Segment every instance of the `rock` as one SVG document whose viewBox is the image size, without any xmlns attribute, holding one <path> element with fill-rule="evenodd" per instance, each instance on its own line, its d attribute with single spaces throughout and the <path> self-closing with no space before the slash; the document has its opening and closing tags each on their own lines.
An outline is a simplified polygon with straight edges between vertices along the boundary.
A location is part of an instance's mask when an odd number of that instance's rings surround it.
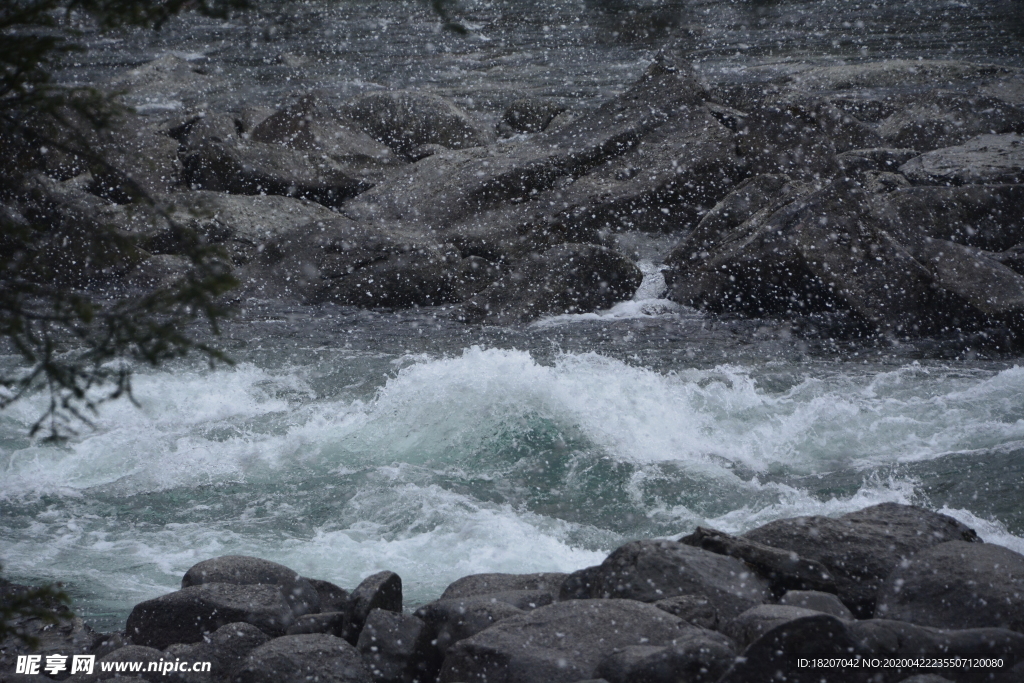
<svg viewBox="0 0 1024 683">
<path fill-rule="evenodd" d="M 323 154 L 293 150 L 283 146 L 257 142 L 232 142 L 209 139 L 202 142 L 187 152 L 183 159 L 184 177 L 193 189 L 201 189 L 247 195 L 268 194 L 304 198 L 329 206 L 338 206 L 352 197 L 370 188 L 371 184 L 352 174 L 336 162 Z"/>
<path fill-rule="evenodd" d="M 698 683 L 711 683 L 717 681 L 733 662 L 736 653 L 732 642 L 720 634 L 708 631 L 688 635 L 671 645 L 662 647 L 650 646 L 631 646 L 615 651 L 603 658 L 597 669 L 597 674 L 610 683 L 675 683 L 679 681 Z"/>
<path fill-rule="evenodd" d="M 580 244 L 563 244 L 516 263 L 511 270 L 470 300 L 466 306 L 466 319 L 472 321 L 528 321 L 545 314 L 582 313 L 610 307 L 614 303 L 631 298 L 642 280 L 642 273 L 629 259 L 607 248 Z"/>
<path fill-rule="evenodd" d="M 770 99 L 751 111 L 737 132 L 737 151 L 744 159 L 751 174 L 788 174 L 795 178 L 809 179 L 833 173 L 837 168 L 835 158 L 837 154 L 855 149 L 884 146 L 882 138 L 867 126 L 823 99 L 800 93 L 787 93 Z"/>
<path fill-rule="evenodd" d="M 1014 661 L 1024 653 L 1024 635 L 1003 629 L 975 629 L 944 631 L 889 620 L 845 621 L 824 614 L 804 617 L 783 624 L 769 631 L 749 646 L 727 673 L 720 679 L 720 683 L 757 683 L 784 680 L 794 683 L 816 683 L 821 680 L 822 672 L 811 667 L 798 668 L 798 659 L 821 657 L 845 658 L 872 657 L 884 658 L 947 657 L 985 658 L 1000 657 Z M 828 681 L 866 682 L 877 669 L 848 667 L 830 669 Z M 921 670 L 909 667 L 900 668 L 898 661 L 895 667 L 884 669 L 884 681 L 899 681 Z M 990 670 L 959 671 L 958 680 L 965 681 L 989 680 Z"/>
<path fill-rule="evenodd" d="M 721 618 L 730 619 L 746 609 L 770 600 L 768 584 L 740 561 L 673 541 L 634 541 L 615 550 L 591 575 L 590 598 L 621 598 L 646 602 L 651 602 L 682 595 L 704 596 L 716 609 Z"/>
<path fill-rule="evenodd" d="M 124 101 L 141 113 L 152 114 L 193 109 L 202 110 L 209 101 L 232 90 L 232 84 L 226 79 L 212 72 L 200 61 L 191 61 L 172 54 L 168 54 L 130 70 L 110 83 L 110 89 L 115 92 L 124 91 Z"/>
<path fill-rule="evenodd" d="M 713 630 L 718 630 L 719 622 L 717 609 L 706 597 L 690 595 L 681 595 L 676 597 L 659 600 L 653 603 L 656 607 L 681 618 L 695 626 Z"/>
<path fill-rule="evenodd" d="M 908 60 L 890 59 L 884 61 L 812 68 L 793 77 L 793 84 L 800 88 L 815 91 L 833 91 L 901 87 L 912 85 L 923 85 L 931 87 L 946 87 L 959 83 L 973 83 L 998 76 L 1012 76 L 1020 70 L 989 64 L 979 64 L 949 60 Z"/>
<path fill-rule="evenodd" d="M 219 583 L 204 583 L 140 603 L 134 607 L 127 620 L 126 636 L 135 644 L 159 648 L 175 643 L 193 643 L 201 641 L 204 634 L 234 622 L 250 623 L 271 636 L 282 635 L 296 617 L 278 587 L 270 584 L 242 585 Z"/>
<path fill-rule="evenodd" d="M 412 683 L 434 680 L 442 663 L 437 650 L 431 643 L 430 630 L 424 622 L 415 616 L 374 609 L 368 616 L 357 644 L 357 648 L 376 683 Z"/>
<path fill-rule="evenodd" d="M 890 145 L 914 149 L 923 152 L 961 144 L 976 136 L 985 134 L 1024 133 L 1024 109 L 1010 105 L 998 99 L 977 94 L 965 94 L 940 91 L 923 100 L 919 98 L 882 121 L 878 127 L 878 132 Z"/>
<path fill-rule="evenodd" d="M 662 55 L 632 87 L 593 112 L 557 129 L 542 133 L 509 149 L 467 150 L 434 155 L 412 166 L 346 205 L 346 214 L 358 220 L 388 220 L 410 222 L 436 227 L 454 224 L 495 209 L 526 202 L 543 192 L 556 189 L 558 184 L 582 176 L 602 163 L 626 154 L 643 138 L 678 115 L 692 112 L 703 104 L 706 95 L 691 68 L 677 65 Z M 551 207 L 542 208 L 546 214 Z"/>
<path fill-rule="evenodd" d="M 293 232 L 271 240 L 260 255 L 259 260 L 242 271 L 265 296 L 297 296 L 312 304 L 328 301 L 367 308 L 400 308 L 418 305 L 433 305 L 455 300 L 456 284 L 452 271 L 457 269 L 435 243 L 422 235 L 385 229 L 378 226 L 357 224 L 337 215 L 332 221 L 318 221 Z"/>
<path fill-rule="evenodd" d="M 242 667 L 232 679 L 236 683 L 308 683 L 313 680 L 322 683 L 369 683 L 373 680 L 355 648 L 340 638 L 324 634 L 306 634 L 279 637 L 252 651 L 244 661 Z"/>
<path fill-rule="evenodd" d="M 873 614 L 877 590 L 884 580 L 899 563 L 926 548 L 952 540 L 975 541 L 977 537 L 974 531 L 948 516 L 911 506 L 883 503 L 835 519 L 826 517 L 802 517 L 775 521 L 746 533 L 743 537 L 758 543 L 795 552 L 799 555 L 819 562 L 826 567 L 836 580 L 839 598 L 859 618 L 868 618 Z"/>
<path fill-rule="evenodd" d="M 340 637 L 344 636 L 347 631 L 347 613 L 342 611 L 334 611 L 332 612 L 323 612 L 316 614 L 307 614 L 297 618 L 287 629 L 286 634 L 291 635 L 314 633 L 324 633 Z"/>
<path fill-rule="evenodd" d="M 408 91 L 372 93 L 343 104 L 339 108 L 340 116 L 376 139 L 392 148 L 398 154 L 405 155 L 418 146 L 426 144 L 437 144 L 453 149 L 482 146 L 492 139 L 483 128 L 475 124 L 467 114 L 449 101 L 434 95 Z"/>
<path fill-rule="evenodd" d="M 325 104 L 322 97 L 314 94 L 302 98 L 296 103 L 277 112 L 260 123 L 252 129 L 248 138 L 256 142 L 279 144 L 295 150 L 323 155 L 338 164 L 339 168 L 351 176 L 372 184 L 383 178 L 389 168 L 401 165 L 402 161 L 395 156 L 391 148 L 362 131 L 344 124 L 337 114 Z"/>
<path fill-rule="evenodd" d="M 571 573 L 564 580 L 559 590 L 558 601 L 581 599 L 589 599 L 597 597 L 596 592 L 598 588 L 598 584 L 604 572 L 602 566 L 598 565 L 581 569 Z"/>
<path fill-rule="evenodd" d="M 875 613 L 876 617 L 910 622 L 919 625 L 940 628 L 966 628 L 997 627 L 1024 632 L 1024 556 L 998 545 L 951 541 L 926 548 L 896 566 L 880 587 Z"/>
<path fill-rule="evenodd" d="M 734 640 L 741 650 L 745 648 L 769 631 L 782 624 L 804 617 L 815 616 L 818 612 L 806 608 L 783 605 L 758 605 L 740 614 L 724 625 L 721 632 Z"/>
<path fill-rule="evenodd" d="M 193 644 L 177 644 L 166 648 L 167 654 L 183 660 L 200 661 L 207 661 L 211 663 L 210 676 L 219 679 L 228 679 L 240 666 L 249 653 L 268 642 L 271 638 L 255 626 L 241 621 L 224 625 L 214 631 L 204 634 L 202 640 Z"/>
<path fill-rule="evenodd" d="M 223 556 L 200 562 L 190 568 L 182 578 L 182 588 L 210 583 L 228 583 L 238 585 L 255 585 L 262 584 L 279 586 L 294 615 L 299 616 L 320 611 L 319 595 L 314 587 L 296 572 L 285 566 L 259 558 L 244 556 Z"/>
<path fill-rule="evenodd" d="M 900 172 L 914 184 L 923 185 L 946 185 L 1024 183 L 1024 138 L 1016 134 L 990 135 L 978 136 L 959 146 L 938 149 L 911 159 L 900 167 Z"/>
<path fill-rule="evenodd" d="M 346 590 L 330 582 L 324 580 L 305 578 L 314 588 L 317 592 L 320 598 L 322 612 L 339 611 L 345 611 L 347 607 L 349 594 Z"/>
<path fill-rule="evenodd" d="M 936 286 L 955 295 L 963 302 L 986 319 L 991 317 L 1005 319 L 1024 312 L 1024 277 L 999 261 L 989 253 L 947 241 L 930 239 L 924 241 L 911 250 L 919 262 L 931 271 Z"/>
<path fill-rule="evenodd" d="M 861 149 L 853 150 L 837 155 L 836 159 L 839 163 L 841 170 L 846 173 L 852 173 L 870 171 L 894 172 L 904 163 L 910 159 L 919 156 L 919 152 L 911 148 L 883 148 Z"/>
<path fill-rule="evenodd" d="M 791 551 L 785 551 L 713 530 L 698 526 L 694 532 L 679 539 L 679 542 L 716 553 L 740 559 L 755 569 L 760 575 L 768 580 L 773 592 L 780 595 L 788 590 L 814 590 L 834 593 L 836 589 L 834 579 L 820 563 L 801 558 Z"/>
<path fill-rule="evenodd" d="M 957 187 L 913 187 L 902 189 L 873 199 L 874 210 L 884 221 L 893 226 L 894 234 L 905 244 L 919 243 L 925 236 L 992 251 L 1002 251 L 1012 247 L 1024 240 L 1024 226 L 1019 218 L 1024 212 L 1024 185 L 966 185 Z"/>
<path fill-rule="evenodd" d="M 843 619 L 854 619 L 854 615 L 834 594 L 816 591 L 798 590 L 789 590 L 779 600 L 779 605 L 794 606 L 825 613 Z"/>
<path fill-rule="evenodd" d="M 499 132 L 509 135 L 517 133 L 536 133 L 544 130 L 553 119 L 565 110 L 565 107 L 550 101 L 534 98 L 521 98 L 511 103 L 504 111 L 499 127 Z"/>
<path fill-rule="evenodd" d="M 374 608 L 398 613 L 402 611 L 403 594 L 401 577 L 395 573 L 388 571 L 382 571 L 365 578 L 349 595 L 348 610 L 348 629 L 345 636 L 346 640 L 354 644 L 357 640 L 367 617 Z"/>
<path fill-rule="evenodd" d="M 451 646 L 460 641 L 482 631 L 503 620 L 523 613 L 524 611 L 507 603 L 488 596 L 472 596 L 467 598 L 442 599 L 420 607 L 414 614 L 426 624 L 437 651 L 443 656 Z"/>
<path fill-rule="evenodd" d="M 655 607 L 629 600 L 575 600 L 554 604 L 503 620 L 485 630 L 457 643 L 449 649 L 439 679 L 441 683 L 486 681 L 490 683 L 510 683 L 514 681 L 546 681 L 552 683 L 564 683 L 596 677 L 596 670 L 602 659 L 614 649 L 638 645 L 667 645 L 693 634 L 707 633 Z"/>
</svg>

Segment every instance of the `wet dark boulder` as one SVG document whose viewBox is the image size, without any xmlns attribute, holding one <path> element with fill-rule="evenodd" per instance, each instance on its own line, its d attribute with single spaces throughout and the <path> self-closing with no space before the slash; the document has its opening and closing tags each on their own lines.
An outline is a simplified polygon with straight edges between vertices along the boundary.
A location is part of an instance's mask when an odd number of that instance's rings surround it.
<svg viewBox="0 0 1024 683">
<path fill-rule="evenodd" d="M 900 172 L 916 185 L 946 185 L 1024 183 L 1024 138 L 1016 134 L 991 135 L 987 134 L 976 137 L 959 146 L 942 148 L 923 154 L 908 161 L 900 167 Z"/>
<path fill-rule="evenodd" d="M 795 552 L 800 556 L 814 560 L 825 566 L 836 580 L 839 598 L 858 618 L 869 618 L 874 612 L 876 595 L 883 581 L 902 561 L 931 546 L 953 540 L 976 541 L 977 536 L 974 531 L 948 516 L 911 506 L 884 503 L 836 518 L 820 517 L 801 517 L 775 521 L 746 533 L 743 537 L 761 544 Z"/>
<path fill-rule="evenodd" d="M 637 266 L 625 256 L 604 247 L 581 244 L 563 244 L 520 260 L 512 265 L 509 272 L 466 302 L 465 316 L 468 321 L 509 322 L 529 321 L 545 314 L 582 313 L 610 307 L 614 303 L 631 298 L 642 281 L 642 274 Z"/>
<path fill-rule="evenodd" d="M 415 615 L 425 623 L 435 647 L 441 655 L 445 654 L 451 646 L 460 641 L 482 631 L 503 620 L 524 613 L 524 611 L 508 603 L 489 596 L 470 596 L 472 597 L 443 599 L 425 605 L 416 610 Z"/>
<path fill-rule="evenodd" d="M 909 664 L 904 666 L 898 661 L 883 670 L 872 667 L 835 667 L 829 670 L 828 681 L 839 683 L 866 683 L 880 680 L 895 683 L 913 675 L 928 672 L 928 668 L 913 667 L 913 657 L 932 657 L 1000 658 L 1015 663 L 1024 653 L 1024 635 L 1003 629 L 936 630 L 902 622 L 876 619 L 864 621 L 844 621 L 828 615 L 805 616 L 779 625 L 766 633 L 748 647 L 727 673 L 720 679 L 720 683 L 766 683 L 783 680 L 795 683 L 820 683 L 822 671 L 811 666 L 798 667 L 799 659 L 822 658 L 854 659 L 868 657 L 903 659 Z M 1014 680 L 1011 672 L 986 669 L 948 669 L 958 682 L 969 683 L 993 680 L 1008 683 Z"/>
<path fill-rule="evenodd" d="M 816 591 L 796 590 L 790 590 L 780 597 L 778 604 L 799 607 L 825 613 L 843 619 L 854 619 L 853 614 L 834 594 Z"/>
<path fill-rule="evenodd" d="M 369 614 L 375 609 L 379 609 L 398 613 L 402 612 L 403 596 L 402 581 L 399 575 L 390 571 L 381 571 L 366 577 L 350 594 L 348 599 L 347 618 L 345 638 L 354 645 Z"/>
<path fill-rule="evenodd" d="M 393 91 L 367 94 L 339 106 L 338 111 L 341 119 L 362 130 L 370 136 L 393 149 L 397 154 L 407 155 L 417 147 L 427 144 L 434 144 L 453 149 L 483 146 L 492 140 L 492 135 L 452 102 L 432 94 L 408 91 Z"/>
<path fill-rule="evenodd" d="M 271 638 L 255 626 L 242 622 L 238 622 L 224 625 L 214 631 L 204 634 L 202 640 L 193 644 L 174 644 L 164 650 L 168 656 L 185 661 L 207 661 L 211 663 L 210 676 L 220 679 L 227 679 L 239 668 L 242 662 L 249 653 L 268 642 Z"/>
<path fill-rule="evenodd" d="M 293 635 L 315 633 L 324 633 L 340 637 L 344 637 L 347 632 L 348 616 L 346 611 L 332 611 L 313 614 L 307 614 L 299 617 L 287 628 L 286 635 Z"/>
<path fill-rule="evenodd" d="M 303 577 L 314 587 L 320 598 L 322 612 L 344 611 L 348 603 L 349 592 L 344 589 L 330 582 L 324 580 L 307 578 Z"/>
<path fill-rule="evenodd" d="M 788 605 L 759 605 L 743 612 L 724 624 L 720 630 L 735 641 L 738 647 L 742 650 L 766 633 L 778 626 L 805 617 L 814 616 L 820 612 L 810 609 Z"/>
<path fill-rule="evenodd" d="M 183 576 L 181 584 L 183 588 L 210 583 L 228 583 L 242 586 L 262 584 L 278 586 L 281 592 L 295 616 L 319 612 L 321 608 L 319 595 L 313 585 L 289 568 L 273 562 L 249 556 L 223 556 L 203 561 L 192 566 Z"/>
<path fill-rule="evenodd" d="M 522 574 L 488 573 L 468 575 L 457 580 L 449 585 L 442 594 L 440 599 L 463 598 L 474 596 L 513 591 L 544 591 L 551 592 L 557 596 L 559 588 L 567 575 L 563 573 L 550 572 L 546 573 Z"/>
<path fill-rule="evenodd" d="M 895 567 L 881 586 L 875 611 L 875 617 L 904 621 L 937 628 L 966 628 L 997 627 L 1024 632 L 1024 556 L 998 545 L 950 541 L 924 549 Z"/>
<path fill-rule="evenodd" d="M 937 91 L 925 97 L 919 96 L 880 123 L 877 132 L 892 146 L 910 148 L 923 152 L 962 144 L 976 136 L 985 134 L 1024 133 L 1024 108 L 1014 106 L 996 98 L 975 93 L 962 93 Z"/>
<path fill-rule="evenodd" d="M 760 575 L 768 580 L 773 591 L 779 596 L 789 590 L 813 590 L 834 593 L 836 588 L 834 579 L 820 563 L 800 557 L 792 551 L 782 550 L 726 534 L 715 530 L 699 527 L 692 533 L 677 540 L 679 542 L 716 553 L 737 558 L 754 568 Z"/>
<path fill-rule="evenodd" d="M 639 645 L 665 646 L 693 635 L 703 635 L 707 632 L 653 606 L 630 600 L 574 600 L 554 604 L 503 620 L 485 630 L 457 643 L 449 649 L 439 679 L 443 683 L 467 682 L 510 683 L 517 681 L 547 681 L 551 683 L 566 683 L 597 677 L 597 669 L 604 657 L 615 649 Z"/>
<path fill-rule="evenodd" d="M 231 680 L 235 683 L 308 683 L 313 680 L 322 683 L 371 683 L 372 679 L 357 650 L 343 639 L 324 634 L 307 634 L 278 637 L 252 651 L 243 662 L 241 667 Z"/>
<path fill-rule="evenodd" d="M 416 616 L 384 610 L 374 609 L 368 616 L 356 646 L 376 683 L 413 683 L 433 680 L 440 668 L 442 662 L 437 649 L 431 642 L 431 632 L 427 625 Z"/>
<path fill-rule="evenodd" d="M 589 586 L 587 592 L 589 598 L 614 598 L 653 602 L 677 596 L 691 595 L 705 598 L 717 611 L 721 619 L 730 619 L 749 608 L 769 601 L 771 597 L 768 583 L 742 562 L 736 559 L 672 541 L 635 541 L 618 548 L 596 569 L 586 570 Z M 576 575 L 570 575 L 565 582 L 571 583 Z"/>
<path fill-rule="evenodd" d="M 280 145 L 248 141 L 220 141 L 208 139 L 201 142 L 185 153 L 182 160 L 185 180 L 192 188 L 248 195 L 270 194 L 309 199 L 328 206 L 338 206 L 373 185 L 322 153 L 299 151 Z"/>
<path fill-rule="evenodd" d="M 505 110 L 498 127 L 498 133 L 506 135 L 510 135 L 518 133 L 535 133 L 543 131 L 557 115 L 565 111 L 565 107 L 552 101 L 538 98 L 520 98 L 511 103 Z"/>
<path fill-rule="evenodd" d="M 682 595 L 656 601 L 653 604 L 660 609 L 679 617 L 692 624 L 706 629 L 717 630 L 720 622 L 717 609 L 707 597 L 692 595 Z"/>
<path fill-rule="evenodd" d="M 697 631 L 688 633 L 669 646 L 630 646 L 613 651 L 602 660 L 596 674 L 609 683 L 675 683 L 680 680 L 695 683 L 712 683 L 718 680 L 732 664 L 736 656 L 735 645 L 730 639 L 720 634 L 708 631 Z"/>
<path fill-rule="evenodd" d="M 237 622 L 248 623 L 273 636 L 283 635 L 288 626 L 295 620 L 295 615 L 278 586 L 269 584 L 240 585 L 224 583 L 207 583 L 187 588 L 140 603 L 134 607 L 127 620 L 126 636 L 135 644 L 159 648 L 175 643 L 193 643 L 201 641 L 205 633 L 217 630 L 222 626 Z"/>
</svg>

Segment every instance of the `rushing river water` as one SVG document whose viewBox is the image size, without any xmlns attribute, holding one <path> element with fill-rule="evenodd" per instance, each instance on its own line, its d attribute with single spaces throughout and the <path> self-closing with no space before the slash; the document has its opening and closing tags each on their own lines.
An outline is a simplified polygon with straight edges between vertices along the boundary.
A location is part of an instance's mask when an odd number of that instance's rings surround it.
<svg viewBox="0 0 1024 683">
<path fill-rule="evenodd" d="M 628 538 L 679 535 L 701 524 L 737 533 L 777 518 L 806 514 L 838 514 L 883 501 L 914 503 L 946 512 L 976 528 L 984 539 L 1024 551 L 1024 369 L 1012 359 L 937 359 L 908 344 L 831 346 L 800 341 L 785 328 L 716 321 L 658 298 L 656 268 L 647 263 L 648 281 L 636 300 L 599 314 L 561 317 L 514 329 L 465 326 L 438 310 L 397 314 L 273 306 L 243 310 L 220 341 L 237 364 L 212 370 L 199 363 L 140 371 L 134 384 L 138 408 L 125 401 L 104 406 L 95 426 L 62 446 L 31 442 L 25 434 L 44 402 L 29 399 L 0 414 L 0 561 L 15 581 L 65 580 L 80 614 L 99 629 L 119 629 L 132 604 L 174 589 L 191 563 L 221 554 L 253 554 L 350 588 L 373 570 L 392 569 L 403 576 L 408 606 L 434 599 L 452 579 L 474 572 L 568 571 L 594 564 Z M 182 17 L 157 34 L 130 33 L 91 37 L 93 49 L 65 73 L 65 79 L 97 83 L 120 70 L 172 52 L 204 65 L 234 85 L 214 97 L 225 107 L 280 103 L 312 86 L 354 92 L 381 87 L 422 87 L 448 95 L 486 118 L 526 91 L 586 107 L 624 88 L 669 37 L 684 43 L 707 74 L 799 59 L 960 58 L 1016 64 L 1022 62 L 1020 8 L 1013 2 L 856 3 L 694 2 L 685 3 L 467 3 L 455 15 L 470 29 L 467 37 L 441 31 L 436 17 L 417 3 L 288 4 L 222 21 Z M 648 248 L 654 259 L 671 239 Z"/>
</svg>

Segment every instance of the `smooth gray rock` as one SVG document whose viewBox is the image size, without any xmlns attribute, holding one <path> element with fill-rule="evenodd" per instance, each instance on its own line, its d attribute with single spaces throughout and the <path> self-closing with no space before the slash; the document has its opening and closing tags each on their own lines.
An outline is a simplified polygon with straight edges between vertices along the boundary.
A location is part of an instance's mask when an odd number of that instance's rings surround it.
<svg viewBox="0 0 1024 683">
<path fill-rule="evenodd" d="M 1024 556 L 998 545 L 952 541 L 925 548 L 895 567 L 880 587 L 875 617 L 905 621 L 925 626 L 953 629 L 995 627 L 1024 632 Z"/>
<path fill-rule="evenodd" d="M 228 583 L 238 585 L 271 585 L 278 586 L 295 616 L 320 612 L 320 599 L 316 589 L 296 572 L 283 565 L 258 558 L 246 556 L 223 556 L 203 561 L 192 566 L 182 578 L 182 588 L 210 583 Z"/>
<path fill-rule="evenodd" d="M 682 543 L 739 559 L 756 569 L 760 575 L 768 580 L 773 591 L 778 595 L 790 589 L 835 592 L 835 581 L 825 568 L 818 562 L 802 558 L 791 551 L 782 550 L 726 534 L 715 530 L 699 527 L 692 533 L 677 540 Z"/>
<path fill-rule="evenodd" d="M 242 622 L 238 622 L 225 625 L 212 632 L 204 634 L 202 640 L 193 644 L 175 644 L 166 649 L 167 654 L 183 660 L 200 661 L 209 661 L 211 665 L 210 675 L 215 678 L 226 679 L 240 667 L 242 662 L 252 651 L 268 642 L 271 638 L 255 626 Z"/>
<path fill-rule="evenodd" d="M 347 631 L 347 613 L 343 611 L 333 611 L 314 614 L 308 614 L 297 618 L 287 629 L 286 634 L 291 635 L 314 633 L 325 633 L 343 638 Z"/>
<path fill-rule="evenodd" d="M 722 619 L 730 619 L 746 609 L 770 600 L 771 595 L 767 582 L 755 574 L 753 570 L 738 560 L 672 541 L 652 541 L 633 541 L 614 551 L 590 576 L 589 598 L 620 598 L 645 602 L 652 602 L 677 596 L 690 595 L 706 598 L 715 608 Z"/>
<path fill-rule="evenodd" d="M 356 646 L 376 683 L 407 683 L 432 681 L 439 671 L 442 661 L 439 651 L 431 641 L 431 632 L 428 626 L 416 616 L 375 609 L 368 616 Z"/>
<path fill-rule="evenodd" d="M 794 551 L 800 556 L 816 560 L 826 567 L 836 579 L 839 599 L 859 618 L 868 618 L 873 614 L 877 591 L 886 577 L 904 560 L 926 548 L 952 540 L 974 541 L 978 538 L 974 531 L 950 517 L 920 508 L 892 503 L 884 503 L 836 518 L 820 517 L 802 517 L 775 521 L 746 533 L 743 537 L 769 546 Z"/>
<path fill-rule="evenodd" d="M 675 683 L 680 680 L 695 683 L 713 683 L 721 677 L 733 662 L 736 655 L 734 644 L 726 636 L 710 631 L 689 633 L 669 646 L 631 646 L 614 651 L 602 659 L 596 673 L 610 683 Z"/>
<path fill-rule="evenodd" d="M 405 155 L 418 146 L 426 144 L 435 144 L 454 149 L 481 146 L 491 141 L 492 136 L 474 122 L 467 113 L 448 100 L 435 95 L 410 91 L 393 91 L 367 94 L 338 106 L 341 118 L 360 128 L 374 138 L 389 146 L 398 154 Z"/>
<path fill-rule="evenodd" d="M 235 622 L 250 623 L 271 636 L 282 635 L 296 617 L 277 585 L 268 584 L 242 585 L 223 583 L 206 583 L 181 590 L 137 604 L 129 615 L 126 626 L 126 636 L 135 644 L 159 648 L 175 643 L 194 643 L 202 640 L 204 634 Z"/>
<path fill-rule="evenodd" d="M 232 679 L 235 683 L 311 683 L 370 683 L 372 679 L 359 654 L 354 647 L 340 638 L 324 634 L 306 634 L 279 637 L 251 652 L 244 661 L 241 668 Z"/>
<path fill-rule="evenodd" d="M 557 595 L 559 588 L 567 575 L 562 573 L 509 574 L 499 573 L 485 573 L 465 576 L 450 584 L 441 595 L 440 599 L 462 598 L 493 593 L 501 593 L 511 591 L 549 591 Z"/>
<path fill-rule="evenodd" d="M 1024 654 L 1024 635 L 1004 629 L 972 629 L 948 631 L 926 628 L 903 622 L 875 619 L 864 621 L 844 621 L 828 615 L 821 614 L 799 618 L 775 627 L 749 646 L 726 674 L 720 679 L 720 683 L 770 683 L 781 679 L 794 683 L 819 683 L 823 675 L 821 670 L 797 666 L 798 659 L 817 657 L 854 658 L 858 657 L 901 658 L 958 656 L 963 657 L 994 658 L 1016 661 Z M 871 675 L 881 673 L 885 681 L 900 681 L 920 670 L 895 666 L 880 672 L 876 669 L 852 668 L 836 668 L 828 671 L 828 680 L 839 682 L 867 682 Z M 991 670 L 957 670 L 957 681 L 981 681 L 985 680 L 1012 681 L 1002 676 L 1004 672 L 995 672 L 996 678 L 990 678 Z"/>
<path fill-rule="evenodd" d="M 345 639 L 354 644 L 357 641 L 366 619 L 372 610 L 377 609 L 401 613 L 403 600 L 402 581 L 399 575 L 390 571 L 381 571 L 367 577 L 349 594 Z"/>
<path fill-rule="evenodd" d="M 309 582 L 317 592 L 320 597 L 321 605 L 321 610 L 324 612 L 345 611 L 347 607 L 349 594 L 346 590 L 328 581 L 317 579 L 306 578 L 305 580 Z"/>
<path fill-rule="evenodd" d="M 1024 182 L 1024 138 L 1017 134 L 1006 134 L 998 135 L 988 134 L 978 136 L 959 146 L 942 148 L 911 159 L 900 167 L 900 172 L 914 183 L 922 185 L 950 185 L 1020 183 Z"/>
<path fill-rule="evenodd" d="M 656 607 L 681 618 L 695 626 L 718 631 L 719 623 L 718 611 L 708 598 L 702 596 L 688 595 L 682 595 L 657 601 L 653 603 Z"/>
<path fill-rule="evenodd" d="M 435 601 L 417 609 L 415 615 L 425 623 L 438 651 L 444 655 L 453 644 L 478 633 L 507 618 L 522 614 L 523 610 L 489 595 L 477 595 L 464 598 L 452 598 Z"/>
<path fill-rule="evenodd" d="M 630 600 L 574 600 L 554 604 L 503 620 L 485 630 L 455 644 L 448 652 L 439 679 L 443 683 L 466 682 L 509 683 L 523 681 L 545 681 L 551 683 L 568 683 L 581 679 L 594 678 L 600 661 L 614 649 L 638 645 L 666 645 L 691 635 L 705 632 L 653 606 Z"/>
<path fill-rule="evenodd" d="M 815 616 L 818 612 L 808 608 L 772 604 L 774 605 L 760 605 L 747 610 L 726 623 L 721 629 L 722 633 L 733 639 L 741 650 L 745 648 L 766 633 L 779 625 L 804 617 Z"/>
<path fill-rule="evenodd" d="M 615 303 L 631 298 L 642 281 L 642 274 L 635 264 L 623 255 L 604 247 L 581 244 L 563 244 L 525 258 L 513 264 L 512 269 L 467 302 L 464 315 L 469 322 L 525 322 L 546 314 L 583 313 L 610 307 Z"/>
<path fill-rule="evenodd" d="M 842 619 L 853 619 L 854 615 L 834 594 L 816 591 L 792 590 L 786 592 L 779 600 L 779 605 L 785 605 L 799 607 L 832 615 Z"/>
</svg>

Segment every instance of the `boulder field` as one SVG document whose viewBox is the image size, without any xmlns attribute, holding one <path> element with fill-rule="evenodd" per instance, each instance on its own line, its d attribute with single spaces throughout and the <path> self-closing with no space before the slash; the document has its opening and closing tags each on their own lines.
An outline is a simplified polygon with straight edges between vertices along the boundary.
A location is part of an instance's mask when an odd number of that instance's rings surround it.
<svg viewBox="0 0 1024 683">
<path fill-rule="evenodd" d="M 434 93 L 380 90 L 348 99 L 323 90 L 300 93 L 280 110 L 192 111 L 173 119 L 131 114 L 95 138 L 110 164 L 104 172 L 91 172 L 75 156 L 37 153 L 38 172 L 2 208 L 7 216 L 68 232 L 83 224 L 111 225 L 136 238 L 141 249 L 100 271 L 68 274 L 78 286 L 144 288 L 169 284 L 189 270 L 188 240 L 218 244 L 241 281 L 241 296 L 390 309 L 443 305 L 454 316 L 472 323 L 515 324 L 543 316 L 602 309 L 633 296 L 643 277 L 620 235 L 640 232 L 668 235 L 675 246 L 662 255 L 668 299 L 709 312 L 761 318 L 842 320 L 843 334 L 909 337 L 967 332 L 987 339 L 993 349 L 1020 349 L 1024 338 L 1024 72 L 1008 67 L 940 60 L 888 61 L 785 69 L 762 66 L 714 76 L 696 71 L 679 48 L 665 47 L 636 82 L 598 106 L 565 107 L 541 100 L 516 99 L 493 127 Z M 204 92 L 226 87 L 212 75 L 190 71 L 168 57 L 136 69 L 114 84 L 128 93 L 171 79 L 177 89 Z M 154 199 L 159 211 L 126 203 L 139 190 Z"/>
<path fill-rule="evenodd" d="M 41 636 L 41 652 L 92 653 L 102 662 L 209 661 L 210 672 L 143 673 L 144 680 L 180 683 L 576 683 L 766 683 L 779 681 L 829 683 L 1018 683 L 1024 679 L 1024 555 L 980 541 L 974 531 L 948 516 L 916 507 L 887 503 L 838 517 L 802 517 L 775 521 L 736 537 L 704 527 L 680 538 L 633 541 L 617 549 L 600 564 L 568 574 L 482 574 L 463 577 L 449 586 L 437 600 L 413 609 L 403 604 L 401 577 L 389 570 L 370 575 L 351 591 L 326 581 L 303 577 L 285 566 L 254 557 L 226 556 L 203 561 L 185 572 L 180 590 L 135 605 L 122 632 L 96 633 L 70 617 L 53 629 L 30 624 Z M 0 650 L 0 666 L 20 651 L 9 643 Z M 4 680 L 23 683 L 28 677 L 12 677 L 3 666 Z M 806 662 L 827 660 L 840 664 L 809 666 Z M 115 676 L 96 671 L 90 681 Z"/>
</svg>

